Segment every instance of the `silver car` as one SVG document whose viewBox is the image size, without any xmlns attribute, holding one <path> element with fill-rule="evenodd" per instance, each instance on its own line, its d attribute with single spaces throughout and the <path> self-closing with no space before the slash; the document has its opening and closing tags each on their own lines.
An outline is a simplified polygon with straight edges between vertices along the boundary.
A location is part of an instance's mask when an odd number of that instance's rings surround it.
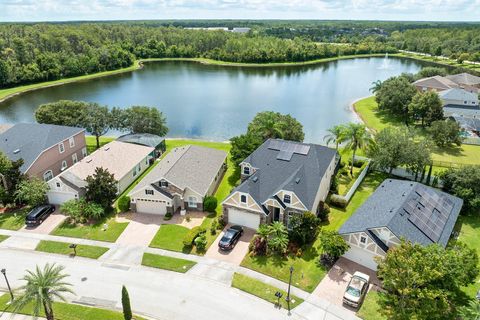
<svg viewBox="0 0 480 320">
<path fill-rule="evenodd" d="M 343 299 L 343 303 L 352 307 L 357 308 L 360 306 L 368 290 L 370 277 L 363 273 L 356 271 L 352 277 L 346 288 Z"/>
</svg>

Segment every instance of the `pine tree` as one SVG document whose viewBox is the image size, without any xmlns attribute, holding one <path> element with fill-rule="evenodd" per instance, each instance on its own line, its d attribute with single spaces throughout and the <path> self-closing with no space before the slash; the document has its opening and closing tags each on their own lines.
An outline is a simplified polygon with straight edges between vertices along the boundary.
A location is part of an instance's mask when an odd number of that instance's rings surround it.
<svg viewBox="0 0 480 320">
<path fill-rule="evenodd" d="M 125 286 L 122 286 L 122 303 L 124 319 L 127 320 L 131 320 L 132 318 L 132 314 L 129 296 L 128 292 Z"/>
</svg>

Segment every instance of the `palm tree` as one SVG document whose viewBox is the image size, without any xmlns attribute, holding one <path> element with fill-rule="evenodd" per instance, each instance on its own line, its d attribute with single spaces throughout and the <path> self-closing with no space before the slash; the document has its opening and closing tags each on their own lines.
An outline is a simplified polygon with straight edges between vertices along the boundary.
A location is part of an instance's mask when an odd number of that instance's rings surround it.
<svg viewBox="0 0 480 320">
<path fill-rule="evenodd" d="M 367 130 L 365 125 L 357 123 L 349 123 L 346 128 L 345 133 L 344 139 L 347 143 L 347 148 L 352 150 L 352 159 L 351 163 L 350 174 L 353 175 L 353 167 L 355 156 L 357 149 L 365 149 L 370 143 L 372 141 L 371 136 Z"/>
<path fill-rule="evenodd" d="M 289 243 L 288 232 L 286 228 L 283 223 L 279 222 L 274 222 L 268 226 L 269 234 L 268 241 L 268 247 L 273 249 L 276 253 L 284 254 L 286 251 Z"/>
<path fill-rule="evenodd" d="M 281 127 L 281 123 L 279 121 L 279 114 L 275 112 L 269 111 L 264 111 L 266 112 L 261 112 L 257 114 L 250 124 L 248 128 L 249 132 L 257 134 L 264 140 L 271 138 L 283 138 L 283 132 Z"/>
<path fill-rule="evenodd" d="M 372 82 L 372 87 L 368 90 L 371 92 L 375 94 L 381 87 L 382 83 L 381 79 L 376 81 Z"/>
<path fill-rule="evenodd" d="M 324 141 L 326 142 L 327 146 L 333 141 L 336 145 L 336 149 L 338 152 L 338 148 L 339 144 L 343 142 L 345 132 L 346 128 L 345 125 L 337 125 L 327 130 L 328 134 L 324 136 Z"/>
<path fill-rule="evenodd" d="M 14 314 L 20 311 L 28 304 L 33 303 L 33 315 L 35 318 L 39 316 L 42 306 L 46 318 L 49 320 L 54 320 L 53 307 L 54 298 L 57 298 L 63 301 L 66 301 L 62 294 L 65 293 L 73 293 L 73 291 L 68 287 L 72 285 L 63 281 L 69 275 L 61 273 L 65 267 L 58 265 L 48 263 L 44 266 L 43 270 L 37 265 L 35 272 L 27 270 L 27 274 L 21 279 L 27 282 L 26 284 L 20 288 L 22 294 L 13 301 L 12 305 Z"/>
</svg>

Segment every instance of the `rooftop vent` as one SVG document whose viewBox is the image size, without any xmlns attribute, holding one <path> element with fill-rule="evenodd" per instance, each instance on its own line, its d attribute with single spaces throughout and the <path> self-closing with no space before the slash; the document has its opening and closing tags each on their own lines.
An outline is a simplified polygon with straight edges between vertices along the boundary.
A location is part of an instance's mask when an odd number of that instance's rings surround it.
<svg viewBox="0 0 480 320">
<path fill-rule="evenodd" d="M 108 147 L 106 147 L 105 146 L 104 151 L 108 151 L 110 149 L 109 145 Z"/>
<path fill-rule="evenodd" d="M 20 149 L 17 149 L 13 151 L 14 154 L 18 154 L 20 151 Z"/>
<path fill-rule="evenodd" d="M 296 178 L 296 181 L 295 179 L 296 184 L 299 184 L 300 180 L 300 178 Z"/>
<path fill-rule="evenodd" d="M 252 180 L 254 181 L 252 182 L 257 182 L 258 181 L 258 177 L 256 176 L 255 177 L 254 176 Z"/>
<path fill-rule="evenodd" d="M 92 158 L 90 157 L 86 157 L 88 158 L 85 158 L 86 163 L 90 163 L 92 160 Z"/>
</svg>

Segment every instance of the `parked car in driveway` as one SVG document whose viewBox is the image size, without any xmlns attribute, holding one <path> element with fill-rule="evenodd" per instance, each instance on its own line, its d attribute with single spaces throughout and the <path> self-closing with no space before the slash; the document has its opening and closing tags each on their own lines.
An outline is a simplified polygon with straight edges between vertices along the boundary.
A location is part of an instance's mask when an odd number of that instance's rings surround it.
<svg viewBox="0 0 480 320">
<path fill-rule="evenodd" d="M 343 299 L 343 303 L 352 307 L 357 308 L 361 305 L 362 302 L 365 297 L 368 290 L 370 277 L 363 273 L 357 271 L 353 275 L 349 282 L 345 291 Z"/>
<path fill-rule="evenodd" d="M 232 250 L 242 235 L 244 231 L 242 227 L 237 225 L 235 225 L 226 230 L 218 245 L 220 249 L 225 251 Z"/>
<path fill-rule="evenodd" d="M 53 212 L 55 211 L 55 206 L 53 205 L 41 205 L 34 208 L 30 211 L 26 217 L 25 222 L 28 227 L 38 226 L 40 224 Z"/>
</svg>

